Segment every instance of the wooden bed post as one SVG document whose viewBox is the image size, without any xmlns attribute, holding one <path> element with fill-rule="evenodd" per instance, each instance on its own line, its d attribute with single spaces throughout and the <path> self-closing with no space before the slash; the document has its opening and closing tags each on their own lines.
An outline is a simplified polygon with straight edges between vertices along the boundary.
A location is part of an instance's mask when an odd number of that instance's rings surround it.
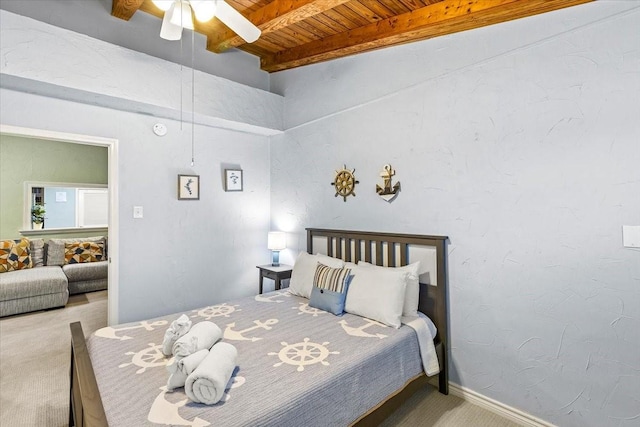
<svg viewBox="0 0 640 427">
<path fill-rule="evenodd" d="M 437 253 L 437 266 L 438 270 L 437 281 L 437 320 L 436 322 L 440 336 L 440 340 L 442 347 L 442 355 L 440 359 L 441 367 L 441 371 L 439 375 L 439 391 L 445 395 L 449 394 L 448 374 L 448 342 L 449 338 L 448 325 L 448 297 L 447 290 L 448 286 L 447 261 L 447 239 L 443 239 L 438 242 Z M 440 274 L 441 271 L 446 274 Z"/>
<path fill-rule="evenodd" d="M 80 322 L 70 323 L 71 339 L 70 393 L 70 412 L 69 416 L 70 426 L 81 427 L 108 427 L 107 421 L 94 372 L 91 362 L 82 328 Z"/>
</svg>

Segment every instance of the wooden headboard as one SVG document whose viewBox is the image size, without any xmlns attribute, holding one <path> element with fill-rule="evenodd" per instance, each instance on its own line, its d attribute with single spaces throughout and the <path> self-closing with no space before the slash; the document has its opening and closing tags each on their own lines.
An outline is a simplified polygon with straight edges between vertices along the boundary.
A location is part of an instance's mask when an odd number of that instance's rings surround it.
<svg viewBox="0 0 640 427">
<path fill-rule="evenodd" d="M 307 228 L 307 253 L 321 253 L 350 262 L 364 261 L 378 265 L 394 267 L 403 266 L 421 260 L 417 253 L 420 248 L 432 248 L 436 255 L 428 258 L 423 269 L 425 273 L 419 277 L 429 277 L 429 283 L 420 283 L 420 292 L 419 311 L 427 315 L 433 321 L 437 328 L 435 343 L 441 370 L 439 377 L 439 391 L 448 395 L 448 318 L 446 246 L 448 237 L 410 234 L 383 233 L 359 231 Z"/>
</svg>

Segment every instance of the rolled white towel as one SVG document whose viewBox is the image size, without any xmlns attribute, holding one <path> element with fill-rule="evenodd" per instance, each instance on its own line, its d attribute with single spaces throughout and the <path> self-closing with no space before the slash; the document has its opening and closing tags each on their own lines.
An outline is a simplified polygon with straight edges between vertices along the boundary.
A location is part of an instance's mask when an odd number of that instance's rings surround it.
<svg viewBox="0 0 640 427">
<path fill-rule="evenodd" d="M 192 401 L 209 405 L 217 404 L 223 396 L 227 385 L 236 367 L 237 349 L 231 344 L 224 342 L 220 342 L 213 346 L 209 353 L 199 365 L 187 378 L 185 384 L 185 391 L 187 395 Z"/>
<path fill-rule="evenodd" d="M 209 350 L 204 349 L 183 358 L 176 358 L 172 364 L 166 366 L 170 374 L 167 384 L 168 391 L 171 391 L 177 388 L 184 386 L 187 378 L 199 365 L 209 353 Z"/>
<path fill-rule="evenodd" d="M 182 336 L 186 334 L 190 329 L 192 325 L 191 321 L 187 315 L 183 314 L 177 319 L 173 321 L 165 333 L 163 342 L 162 347 L 162 351 L 165 356 L 171 356 L 174 343 Z"/>
<path fill-rule="evenodd" d="M 173 346 L 172 352 L 175 357 L 185 357 L 203 349 L 210 349 L 222 336 L 222 331 L 215 323 L 207 321 L 203 321 L 192 326 L 188 333 L 177 339 Z"/>
</svg>

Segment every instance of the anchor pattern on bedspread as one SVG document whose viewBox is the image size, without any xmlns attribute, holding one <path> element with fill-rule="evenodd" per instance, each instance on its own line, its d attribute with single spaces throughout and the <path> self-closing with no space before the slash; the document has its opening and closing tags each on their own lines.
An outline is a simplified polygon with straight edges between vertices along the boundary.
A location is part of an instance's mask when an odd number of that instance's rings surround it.
<svg viewBox="0 0 640 427">
<path fill-rule="evenodd" d="M 285 301 L 281 299 L 277 299 L 277 298 L 284 297 L 289 297 L 293 296 L 287 291 L 282 291 L 284 292 L 271 293 L 271 294 L 267 296 L 263 296 L 263 294 L 259 294 L 254 297 L 254 300 L 259 302 L 274 303 L 281 303 Z"/>
<path fill-rule="evenodd" d="M 250 341 L 254 342 L 263 338 L 259 337 L 248 337 L 243 334 L 259 329 L 271 330 L 273 325 L 278 323 L 278 319 L 269 319 L 263 322 L 259 320 L 253 320 L 254 326 L 249 327 L 241 330 L 235 330 L 236 323 L 234 322 L 227 325 L 224 332 L 224 338 L 229 340 L 244 341 Z"/>
<path fill-rule="evenodd" d="M 320 309 L 315 308 L 311 307 L 308 303 L 304 303 L 300 302 L 298 307 L 292 307 L 292 309 L 297 310 L 299 311 L 298 315 L 307 314 L 309 314 L 313 316 L 313 317 L 317 317 L 321 314 L 327 313 L 327 312 Z"/>
<path fill-rule="evenodd" d="M 161 391 L 152 404 L 147 417 L 147 420 L 155 424 L 178 426 L 206 427 L 211 424 L 207 421 L 197 417 L 190 421 L 182 417 L 179 410 L 189 402 L 189 399 L 184 399 L 175 403 L 171 402 L 166 399 L 166 394 L 170 393 L 165 385 L 159 388 Z M 230 380 L 220 402 L 224 403 L 231 399 L 231 390 L 240 387 L 245 384 L 246 378 L 242 376 L 233 376 Z"/>
<path fill-rule="evenodd" d="M 155 399 L 151 407 L 147 417 L 148 421 L 157 424 L 176 426 L 206 427 L 210 425 L 210 423 L 196 416 L 192 421 L 183 418 L 178 411 L 182 407 L 190 400 L 184 399 L 176 403 L 173 403 L 166 400 L 167 388 L 166 386 L 160 387 L 161 392 Z"/>
<path fill-rule="evenodd" d="M 377 338 L 382 339 L 387 337 L 387 335 L 379 333 L 370 333 L 365 331 L 365 329 L 368 329 L 373 326 L 387 328 L 387 326 L 379 322 L 369 319 L 363 318 L 364 323 L 358 327 L 349 326 L 348 322 L 344 319 L 338 322 L 341 326 L 344 331 L 349 335 L 358 337 L 373 338 Z"/>
<path fill-rule="evenodd" d="M 153 331 L 155 327 L 164 326 L 168 324 L 168 321 L 164 320 L 161 320 L 153 322 L 142 321 L 137 325 L 119 328 L 107 327 L 102 328 L 95 332 L 94 335 L 103 338 L 121 340 L 129 340 L 134 338 L 126 335 L 118 336 L 116 333 L 121 331 L 130 330 L 144 329 L 148 331 Z"/>
</svg>

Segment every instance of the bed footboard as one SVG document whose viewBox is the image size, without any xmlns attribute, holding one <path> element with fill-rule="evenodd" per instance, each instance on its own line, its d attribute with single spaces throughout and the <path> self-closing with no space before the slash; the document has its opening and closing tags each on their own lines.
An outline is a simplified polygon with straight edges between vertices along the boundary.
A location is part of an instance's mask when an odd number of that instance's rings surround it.
<svg viewBox="0 0 640 427">
<path fill-rule="evenodd" d="M 87 347 L 82 327 L 80 322 L 70 323 L 71 339 L 70 387 L 69 418 L 69 426 L 80 427 L 97 427 L 108 426 L 102 402 Z"/>
</svg>

